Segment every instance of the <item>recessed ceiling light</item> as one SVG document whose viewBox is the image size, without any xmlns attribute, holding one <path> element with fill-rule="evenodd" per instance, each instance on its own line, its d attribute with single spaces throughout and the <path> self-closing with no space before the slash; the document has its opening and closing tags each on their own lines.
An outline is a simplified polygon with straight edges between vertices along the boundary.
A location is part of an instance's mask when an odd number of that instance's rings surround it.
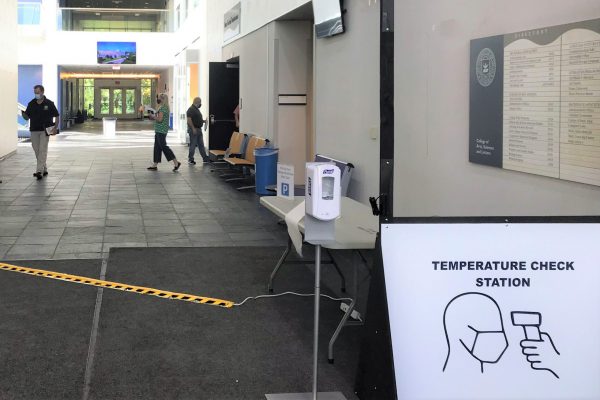
<svg viewBox="0 0 600 400">
<path fill-rule="evenodd" d="M 121 67 L 117 65 L 111 67 L 113 68 L 111 69 L 116 70 L 120 70 Z"/>
<path fill-rule="evenodd" d="M 98 12 L 95 13 L 96 16 L 100 16 L 102 14 Z"/>
<path fill-rule="evenodd" d="M 133 15 L 137 17 L 141 15 L 139 13 L 135 13 L 135 14 Z"/>
</svg>

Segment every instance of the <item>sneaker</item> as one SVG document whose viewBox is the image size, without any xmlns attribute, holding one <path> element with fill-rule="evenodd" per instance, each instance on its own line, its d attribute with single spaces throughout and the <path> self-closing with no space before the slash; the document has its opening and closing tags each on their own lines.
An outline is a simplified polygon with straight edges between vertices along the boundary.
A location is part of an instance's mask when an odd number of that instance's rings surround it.
<svg viewBox="0 0 600 400">
<path fill-rule="evenodd" d="M 157 166 L 151 166 L 147 167 L 147 170 L 156 171 L 157 171 L 158 167 L 157 169 Z"/>
<path fill-rule="evenodd" d="M 173 172 L 176 172 L 179 168 L 181 166 L 181 162 L 178 162 L 176 166 L 173 168 Z"/>
<path fill-rule="evenodd" d="M 210 159 L 205 159 L 204 158 L 203 163 L 207 164 L 205 163 L 210 163 Z"/>
<path fill-rule="evenodd" d="M 196 165 L 196 162 L 194 160 L 190 160 L 189 159 L 188 164 L 195 165 Z"/>
<path fill-rule="evenodd" d="M 48 171 L 44 171 L 43 174 L 43 176 L 48 176 Z"/>
<path fill-rule="evenodd" d="M 42 178 L 42 173 L 38 172 L 37 172 L 33 174 L 34 178 L 35 176 L 37 180 L 41 180 Z"/>
</svg>

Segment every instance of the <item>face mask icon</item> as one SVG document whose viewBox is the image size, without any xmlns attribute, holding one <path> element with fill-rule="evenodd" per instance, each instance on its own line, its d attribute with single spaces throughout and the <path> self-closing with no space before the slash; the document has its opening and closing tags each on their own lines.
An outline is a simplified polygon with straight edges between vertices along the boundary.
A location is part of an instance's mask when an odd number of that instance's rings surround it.
<svg viewBox="0 0 600 400">
<path fill-rule="evenodd" d="M 469 348 L 461 338 L 460 340 L 467 351 L 476 359 L 483 363 L 494 363 L 498 362 L 508 347 L 508 342 L 506 337 L 504 331 L 479 331 L 469 325 L 468 328 L 475 332 L 475 339 L 471 348 Z"/>
<path fill-rule="evenodd" d="M 448 351 L 443 368 L 444 372 L 451 368 L 461 370 L 471 365 L 474 370 L 479 369 L 483 374 L 485 364 L 494 364 L 498 363 L 508 348 L 508 341 L 504 327 L 502 313 L 499 306 L 493 298 L 485 294 L 476 292 L 467 292 L 454 297 L 445 308 L 443 319 Z"/>
</svg>

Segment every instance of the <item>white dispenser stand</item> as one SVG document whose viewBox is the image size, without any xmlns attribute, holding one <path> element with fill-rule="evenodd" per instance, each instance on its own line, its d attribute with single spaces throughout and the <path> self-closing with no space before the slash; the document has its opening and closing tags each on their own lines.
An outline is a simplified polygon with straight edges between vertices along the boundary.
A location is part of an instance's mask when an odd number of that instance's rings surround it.
<svg viewBox="0 0 600 400">
<path fill-rule="evenodd" d="M 341 392 L 318 392 L 318 354 L 319 330 L 321 263 L 321 245 L 335 241 L 335 219 L 340 216 L 341 198 L 340 170 L 336 165 L 321 163 L 306 163 L 306 190 L 305 205 L 306 213 L 304 222 L 305 230 L 305 241 L 315 245 L 315 278 L 314 301 L 314 331 L 313 354 L 313 376 L 312 393 L 266 394 L 266 400 L 347 400 Z"/>
</svg>

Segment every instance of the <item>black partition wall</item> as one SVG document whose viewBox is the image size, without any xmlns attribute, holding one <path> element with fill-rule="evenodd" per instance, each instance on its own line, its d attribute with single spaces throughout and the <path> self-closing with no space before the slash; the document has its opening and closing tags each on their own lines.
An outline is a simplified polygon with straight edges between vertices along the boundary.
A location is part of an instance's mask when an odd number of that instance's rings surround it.
<svg viewBox="0 0 600 400">
<path fill-rule="evenodd" d="M 396 398 L 395 384 L 385 282 L 381 259 L 380 242 L 378 237 L 372 272 L 366 315 L 364 335 L 361 345 L 359 363 L 356 379 L 355 391 L 361 400 L 390 400 Z M 393 181 L 394 159 L 394 0 L 380 0 L 380 188 L 379 197 L 380 223 L 389 223 L 393 216 Z"/>
</svg>

